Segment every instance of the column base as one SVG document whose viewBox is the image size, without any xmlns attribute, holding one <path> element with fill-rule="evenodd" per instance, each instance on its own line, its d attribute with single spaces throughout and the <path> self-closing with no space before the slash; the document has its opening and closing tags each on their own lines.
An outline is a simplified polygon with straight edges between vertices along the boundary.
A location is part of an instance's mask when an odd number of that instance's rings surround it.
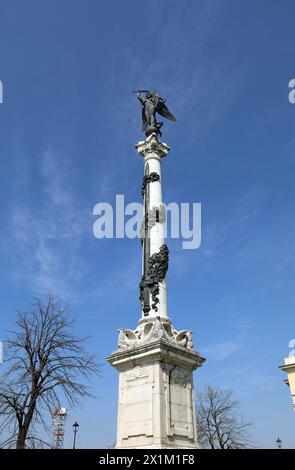
<svg viewBox="0 0 295 470">
<path fill-rule="evenodd" d="M 161 337 L 138 346 L 116 351 L 107 358 L 110 364 L 119 371 L 119 395 L 117 441 L 116 448 L 177 449 L 194 449 L 198 448 L 197 441 L 193 379 L 193 370 L 201 366 L 204 360 L 197 352 Z"/>
</svg>

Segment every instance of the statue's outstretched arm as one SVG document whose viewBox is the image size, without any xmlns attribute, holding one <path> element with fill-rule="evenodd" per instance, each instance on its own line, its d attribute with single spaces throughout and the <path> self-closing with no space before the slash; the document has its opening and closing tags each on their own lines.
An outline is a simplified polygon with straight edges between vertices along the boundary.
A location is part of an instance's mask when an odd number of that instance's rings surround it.
<svg viewBox="0 0 295 470">
<path fill-rule="evenodd" d="M 145 103 L 144 99 L 142 99 L 139 92 L 138 91 L 137 96 L 138 100 L 140 101 L 143 106 L 144 106 Z"/>
</svg>

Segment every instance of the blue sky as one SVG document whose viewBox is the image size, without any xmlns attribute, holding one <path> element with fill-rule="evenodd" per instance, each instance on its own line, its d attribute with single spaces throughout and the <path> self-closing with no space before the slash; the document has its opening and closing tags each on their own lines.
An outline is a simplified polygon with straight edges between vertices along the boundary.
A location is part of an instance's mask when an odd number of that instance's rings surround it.
<svg viewBox="0 0 295 470">
<path fill-rule="evenodd" d="M 124 194 L 126 202 L 141 201 L 140 190 L 143 167 L 133 145 L 143 137 L 140 131 L 140 108 L 131 92 L 134 88 L 153 88 L 166 98 L 178 122 L 165 124 L 163 140 L 172 147 L 163 164 L 164 202 L 202 202 L 202 244 L 198 250 L 181 250 L 181 240 L 168 240 L 171 261 L 168 276 L 169 311 L 176 328 L 192 328 L 197 350 L 208 359 L 195 376 L 196 389 L 200 389 L 209 384 L 233 389 L 246 419 L 253 421 L 252 435 L 259 446 L 271 448 L 279 435 L 285 447 L 295 447 L 294 420 L 289 392 L 283 383 L 284 375 L 278 368 L 289 351 L 288 342 L 295 337 L 294 320 L 295 300 L 294 197 L 295 146 L 294 129 L 295 107 L 288 102 L 288 82 L 295 77 L 294 58 L 294 2 L 262 0 L 214 0 L 97 2 L 93 0 L 0 1 L 0 76 L 4 89 L 4 103 L 0 105 L 1 162 L 0 189 L 1 230 L 0 235 L 0 338 L 12 327 L 16 309 L 27 309 L 33 294 L 42 295 L 53 292 L 70 305 L 80 335 L 93 335 L 88 347 L 103 360 L 116 348 L 116 332 L 119 327 L 134 328 L 140 316 L 138 285 L 140 274 L 140 245 L 138 240 L 95 239 L 92 233 L 94 204 L 101 201 L 114 202 L 116 194 Z M 71 424 L 77 419 L 80 425 L 79 447 L 104 447 L 115 440 L 118 374 L 105 362 L 102 378 L 93 384 L 99 399 L 85 401 L 79 410 L 70 412 L 65 446 L 72 444 Z"/>
</svg>

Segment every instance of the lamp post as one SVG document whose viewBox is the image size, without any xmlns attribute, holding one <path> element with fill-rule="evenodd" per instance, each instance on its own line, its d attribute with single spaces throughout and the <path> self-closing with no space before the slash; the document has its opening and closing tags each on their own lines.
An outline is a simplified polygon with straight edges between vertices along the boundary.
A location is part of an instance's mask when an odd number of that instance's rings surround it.
<svg viewBox="0 0 295 470">
<path fill-rule="evenodd" d="M 278 437 L 276 441 L 277 445 L 277 446 L 280 450 L 282 447 L 282 442 L 280 438 Z"/>
<path fill-rule="evenodd" d="M 79 425 L 76 420 L 75 423 L 73 425 L 74 438 L 73 445 L 73 449 L 77 448 L 76 447 L 76 436 L 79 426 Z"/>
</svg>

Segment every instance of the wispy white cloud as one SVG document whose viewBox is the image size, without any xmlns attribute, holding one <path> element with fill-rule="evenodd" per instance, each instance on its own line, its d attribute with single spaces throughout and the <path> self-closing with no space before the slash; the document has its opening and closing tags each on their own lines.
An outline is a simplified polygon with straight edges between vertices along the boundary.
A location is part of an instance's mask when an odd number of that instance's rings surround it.
<svg viewBox="0 0 295 470">
<path fill-rule="evenodd" d="M 15 197 L 11 211 L 9 236 L 5 239 L 5 248 L 10 257 L 11 263 L 10 276 L 21 281 L 37 294 L 54 293 L 65 299 L 69 299 L 73 302 L 79 299 L 81 290 L 84 298 L 102 298 L 106 296 L 111 296 L 115 291 L 119 299 L 119 293 L 127 293 L 135 289 L 140 280 L 140 258 L 136 251 L 120 250 L 118 267 L 113 269 L 105 269 L 102 276 L 92 277 L 89 283 L 89 270 L 85 259 L 84 244 L 92 235 L 92 227 L 93 219 L 91 203 L 86 208 L 74 192 L 75 172 L 70 163 L 65 157 L 59 158 L 58 154 L 51 150 L 46 150 L 40 157 L 40 188 L 35 188 L 34 195 L 40 194 L 38 202 L 30 203 L 28 195 L 30 191 L 29 183 L 31 179 L 24 155 L 22 155 L 23 163 L 17 165 L 18 175 L 17 181 L 27 181 L 22 186 L 23 199 L 19 198 L 19 182 L 15 187 Z M 112 179 L 107 172 L 100 180 L 99 188 L 95 193 L 97 198 L 104 199 L 110 191 L 112 184 Z M 97 242 L 95 249 L 96 256 L 104 245 Z M 21 174 L 25 170 L 25 177 Z"/>
<path fill-rule="evenodd" d="M 85 268 L 79 253 L 79 248 L 83 238 L 87 232 L 87 217 L 89 218 L 88 210 L 80 206 L 73 194 L 70 183 L 72 174 L 69 163 L 66 159 L 59 159 L 53 151 L 47 149 L 41 157 L 40 183 L 42 187 L 38 204 L 30 205 L 25 197 L 21 200 L 17 197 L 12 207 L 10 226 L 10 235 L 5 243 L 12 260 L 13 270 L 13 276 L 23 279 L 25 283 L 37 293 L 44 293 L 53 292 L 64 297 L 76 298 L 75 286 L 81 279 L 85 273 Z M 20 177 L 22 173 L 23 164 L 19 169 Z"/>
<path fill-rule="evenodd" d="M 223 360 L 234 354 L 241 349 L 243 343 L 228 341 L 230 342 L 223 342 L 217 343 L 203 347 L 202 348 L 202 353 L 206 356 L 215 360 Z"/>
</svg>

